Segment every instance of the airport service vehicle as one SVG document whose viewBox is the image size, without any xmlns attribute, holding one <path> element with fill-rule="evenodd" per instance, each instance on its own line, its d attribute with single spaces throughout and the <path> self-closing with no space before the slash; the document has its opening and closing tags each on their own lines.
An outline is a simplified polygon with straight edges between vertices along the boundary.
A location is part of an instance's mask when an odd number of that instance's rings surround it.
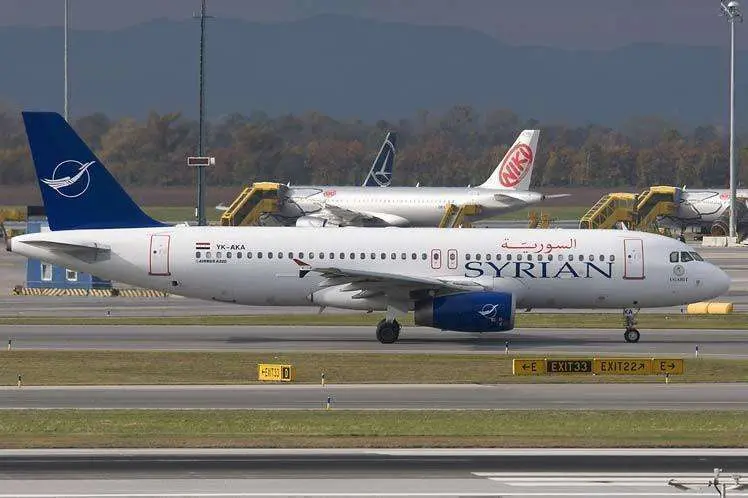
<svg viewBox="0 0 748 498">
<path fill-rule="evenodd" d="M 51 231 L 14 237 L 7 243 L 9 251 L 109 279 L 190 297 L 249 305 L 310 306 L 386 311 L 375 332 L 381 343 L 394 343 L 401 333 L 397 317 L 414 310 L 416 324 L 440 329 L 470 332 L 499 332 L 513 329 L 516 308 L 613 308 L 674 306 L 712 298 L 727 292 L 731 280 L 721 269 L 705 261 L 686 244 L 659 235 L 618 230 L 378 228 L 350 227 L 336 230 L 272 227 L 211 227 L 167 226 L 146 216 L 59 114 L 27 112 L 23 116 Z M 638 342 L 640 332 L 631 326 L 625 330 L 625 341 Z"/>
<path fill-rule="evenodd" d="M 279 200 L 277 211 L 263 217 L 263 225 L 290 225 L 312 227 L 364 226 L 403 226 L 434 227 L 446 224 L 458 224 L 454 220 L 469 222 L 492 217 L 498 214 L 519 209 L 546 199 L 543 194 L 527 190 L 530 184 L 539 135 L 539 130 L 524 130 L 486 181 L 478 187 L 390 187 L 383 189 L 352 186 L 302 186 L 280 185 L 277 195 Z M 394 157 L 394 147 L 386 147 L 387 141 L 379 155 L 392 149 L 392 155 L 382 157 L 383 168 L 388 164 L 385 158 Z M 389 173 L 377 174 L 373 178 L 392 178 L 391 163 Z"/>
</svg>

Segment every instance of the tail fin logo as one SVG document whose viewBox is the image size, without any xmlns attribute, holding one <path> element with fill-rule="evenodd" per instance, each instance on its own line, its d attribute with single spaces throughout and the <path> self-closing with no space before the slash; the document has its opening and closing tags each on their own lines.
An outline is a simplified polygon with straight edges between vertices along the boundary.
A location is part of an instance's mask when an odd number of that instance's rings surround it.
<svg viewBox="0 0 748 498">
<path fill-rule="evenodd" d="M 393 154 L 394 147 L 390 141 L 388 141 L 384 144 L 388 147 L 383 160 L 382 165 L 379 170 L 373 172 L 373 178 L 379 186 L 387 186 L 390 184 L 392 177 L 392 172 L 388 171 L 388 167 L 391 160 L 392 160 L 390 156 Z"/>
<path fill-rule="evenodd" d="M 88 171 L 89 167 L 93 165 L 96 161 L 91 161 L 84 163 L 74 160 L 66 160 L 59 163 L 53 171 L 52 178 L 46 179 L 42 178 L 41 181 L 62 196 L 68 198 L 75 198 L 84 194 L 87 190 L 90 184 L 90 175 Z"/>
<path fill-rule="evenodd" d="M 514 187 L 521 182 L 524 177 L 529 173 L 533 160 L 533 151 L 529 145 L 521 143 L 515 145 L 506 155 L 500 166 L 499 173 L 499 180 L 502 186 L 508 188 Z"/>
</svg>

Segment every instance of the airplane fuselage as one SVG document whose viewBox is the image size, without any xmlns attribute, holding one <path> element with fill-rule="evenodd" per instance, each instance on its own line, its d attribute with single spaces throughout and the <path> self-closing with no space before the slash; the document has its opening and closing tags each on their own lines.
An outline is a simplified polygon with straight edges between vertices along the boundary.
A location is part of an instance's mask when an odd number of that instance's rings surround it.
<svg viewBox="0 0 748 498">
<path fill-rule="evenodd" d="M 289 199 L 283 205 L 280 215 L 291 218 L 305 216 L 335 216 L 335 207 L 353 212 L 357 212 L 383 220 L 386 225 L 398 226 L 431 227 L 437 226 L 444 215 L 447 204 L 459 206 L 475 204 L 480 206 L 480 214 L 470 217 L 471 221 L 488 218 L 539 202 L 544 198 L 542 194 L 530 191 L 491 189 L 476 187 L 398 187 L 376 188 L 336 186 L 300 186 L 289 188 Z M 344 221 L 336 224 L 348 224 Z"/>
<path fill-rule="evenodd" d="M 311 228 L 235 227 L 178 227 L 156 228 L 58 231 L 19 236 L 11 239 L 12 252 L 117 281 L 191 297 L 250 305 L 315 305 L 313 294 L 323 288 L 324 278 L 313 272 L 300 279 L 298 260 L 313 266 L 475 282 L 489 289 L 513 294 L 518 307 L 567 308 L 617 308 L 631 306 L 654 307 L 678 305 L 715 297 L 726 291 L 730 281 L 721 270 L 704 261 L 671 262 L 671 253 L 694 253 L 689 246 L 668 238 L 640 232 L 596 230 L 455 229 L 343 228 L 328 231 Z M 350 309 L 385 309 L 386 303 L 342 296 Z"/>
<path fill-rule="evenodd" d="M 687 190 L 681 191 L 679 203 L 675 215 L 664 217 L 662 221 L 664 225 L 682 228 L 691 226 L 703 228 L 708 228 L 726 214 L 730 206 L 730 189 L 705 189 L 703 190 Z M 748 189 L 737 189 L 738 201 L 748 198 Z"/>
</svg>

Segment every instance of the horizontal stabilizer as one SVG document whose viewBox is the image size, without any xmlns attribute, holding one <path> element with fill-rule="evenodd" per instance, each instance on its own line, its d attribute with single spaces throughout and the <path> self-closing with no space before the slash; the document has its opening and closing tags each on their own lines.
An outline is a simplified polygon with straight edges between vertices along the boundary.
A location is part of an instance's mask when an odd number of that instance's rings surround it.
<svg viewBox="0 0 748 498">
<path fill-rule="evenodd" d="M 43 240 L 29 240 L 22 243 L 45 249 L 53 252 L 66 254 L 85 262 L 90 263 L 101 261 L 108 260 L 110 256 L 110 247 L 99 243 L 85 241 L 79 242 L 66 242 Z"/>
</svg>

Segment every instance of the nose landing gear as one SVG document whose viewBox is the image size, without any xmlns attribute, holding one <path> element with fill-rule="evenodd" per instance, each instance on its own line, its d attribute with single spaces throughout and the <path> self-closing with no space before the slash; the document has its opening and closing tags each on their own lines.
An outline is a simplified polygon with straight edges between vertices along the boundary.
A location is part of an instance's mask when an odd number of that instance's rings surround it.
<svg viewBox="0 0 748 498">
<path fill-rule="evenodd" d="M 627 343 L 635 343 L 639 341 L 640 337 L 640 332 L 635 328 L 636 322 L 635 315 L 634 311 L 630 308 L 624 308 L 624 317 L 625 327 L 624 338 Z"/>
</svg>

